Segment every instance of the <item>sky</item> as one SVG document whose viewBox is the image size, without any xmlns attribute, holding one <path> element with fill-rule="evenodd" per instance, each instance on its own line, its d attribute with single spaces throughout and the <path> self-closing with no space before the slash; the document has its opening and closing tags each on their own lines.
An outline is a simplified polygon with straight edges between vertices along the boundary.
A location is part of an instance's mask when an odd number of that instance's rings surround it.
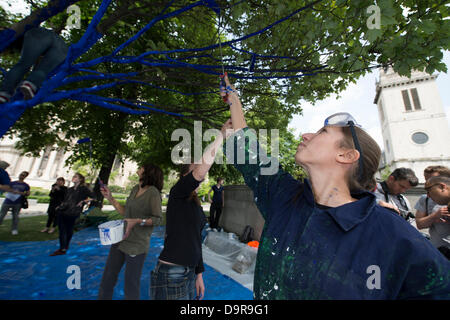
<svg viewBox="0 0 450 320">
<path fill-rule="evenodd" d="M 0 6 L 7 11 L 8 11 L 14 14 L 23 13 L 30 13 L 30 9 L 28 5 L 22 0 L 0 0 Z"/>
<path fill-rule="evenodd" d="M 326 117 L 337 112 L 347 112 L 353 115 L 359 124 L 376 140 L 380 147 L 384 150 L 383 140 L 377 106 L 373 103 L 375 95 L 376 86 L 376 82 L 379 78 L 379 70 L 374 70 L 373 72 L 361 78 L 355 83 L 350 84 L 345 91 L 341 92 L 338 97 L 334 95 L 313 105 L 309 103 L 302 103 L 303 115 L 295 115 L 290 123 L 289 128 L 293 129 L 297 137 L 302 133 L 315 132 L 321 128 Z M 449 125 L 450 125 L 450 51 L 444 52 L 444 62 L 448 68 L 449 72 L 445 73 L 437 73 L 438 77 L 436 81 L 440 95 L 440 98 L 446 114 Z"/>
<path fill-rule="evenodd" d="M 373 72 L 361 78 L 355 83 L 351 83 L 346 90 L 337 95 L 333 95 L 325 100 L 319 101 L 314 105 L 306 102 L 299 102 L 304 112 L 300 115 L 294 115 L 289 125 L 297 137 L 302 133 L 311 132 L 315 132 L 323 126 L 323 122 L 326 117 L 337 112 L 348 112 L 353 115 L 358 122 L 377 142 L 382 149 L 384 148 L 377 106 L 373 103 L 375 95 L 376 82 L 379 77 L 379 70 L 374 70 Z M 444 52 L 444 62 L 449 70 L 447 73 L 438 73 L 437 84 L 444 110 L 447 116 L 448 123 L 450 124 L 450 51 Z M 13 13 L 29 13 L 30 11 L 22 0 L 0 0 L 0 6 Z M 11 6 L 7 3 L 15 3 Z"/>
</svg>

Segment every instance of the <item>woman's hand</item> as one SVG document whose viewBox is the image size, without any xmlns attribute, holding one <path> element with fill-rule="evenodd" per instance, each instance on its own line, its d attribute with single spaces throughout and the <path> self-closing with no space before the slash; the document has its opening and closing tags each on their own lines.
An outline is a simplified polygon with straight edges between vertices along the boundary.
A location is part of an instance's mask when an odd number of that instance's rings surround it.
<svg viewBox="0 0 450 320">
<path fill-rule="evenodd" d="M 450 215 L 447 207 L 443 207 L 433 212 L 434 218 L 434 222 L 437 223 L 446 223 L 450 222 Z"/>
<path fill-rule="evenodd" d="M 102 193 L 103 197 L 107 199 L 114 207 L 122 216 L 125 214 L 125 208 L 118 202 L 114 199 L 110 190 L 106 185 L 102 185 L 104 186 L 100 187 L 100 192 Z"/>
<path fill-rule="evenodd" d="M 126 222 L 126 231 L 123 237 L 123 240 L 127 238 L 130 234 L 132 229 L 139 223 L 141 222 L 141 219 L 136 218 L 136 219 L 135 219 L 128 218 L 123 220 Z"/>
<path fill-rule="evenodd" d="M 84 206 L 82 205 L 87 204 L 94 200 L 95 199 L 89 198 L 86 199 L 81 201 L 76 205 L 79 206 Z"/>
<path fill-rule="evenodd" d="M 230 106 L 234 105 L 233 106 L 237 105 L 241 106 L 241 103 L 235 87 L 231 84 L 227 75 L 227 73 L 225 73 L 224 78 L 226 84 L 226 88 L 221 87 L 220 94 L 222 98 L 226 96 L 227 98 L 227 102 Z"/>
<path fill-rule="evenodd" d="M 230 106 L 231 117 L 233 128 L 236 131 L 243 128 L 247 127 L 241 103 L 239 97 L 235 88 L 230 82 L 226 73 L 225 72 L 224 78 L 226 85 L 225 93 L 221 91 L 221 96 L 223 97 L 227 94 L 227 102 Z"/>
<path fill-rule="evenodd" d="M 196 299 L 201 300 L 202 300 L 204 296 L 205 288 L 202 276 L 202 273 L 198 273 L 200 274 L 197 274 L 195 285 L 196 289 L 196 293 L 198 298 Z"/>
<path fill-rule="evenodd" d="M 109 188 L 105 185 L 103 185 L 100 189 L 101 194 L 102 192 L 103 197 L 104 197 L 110 202 L 112 202 L 112 194 Z"/>
</svg>

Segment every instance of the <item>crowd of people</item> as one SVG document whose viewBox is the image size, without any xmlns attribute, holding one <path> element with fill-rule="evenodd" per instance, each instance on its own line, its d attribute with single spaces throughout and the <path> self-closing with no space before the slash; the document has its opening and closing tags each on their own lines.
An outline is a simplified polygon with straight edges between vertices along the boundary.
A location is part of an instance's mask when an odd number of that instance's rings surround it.
<svg viewBox="0 0 450 320">
<path fill-rule="evenodd" d="M 440 205 L 436 202 L 436 198 L 430 194 L 427 185 L 428 181 L 434 177 L 450 177 L 450 169 L 444 166 L 437 165 L 433 166 L 429 166 L 424 170 L 425 188 L 426 194 L 422 195 L 416 203 L 414 208 L 415 215 L 408 200 L 404 195 L 405 192 L 413 187 L 418 185 L 418 179 L 410 168 L 400 168 L 396 169 L 389 175 L 388 179 L 377 184 L 375 192 L 379 204 L 396 212 L 408 221 L 419 230 L 429 230 L 424 236 L 429 237 L 432 244 L 448 259 L 450 259 L 450 216 L 448 208 L 449 202 Z"/>
<path fill-rule="evenodd" d="M 450 169 L 442 166 L 430 166 L 424 170 L 426 194 L 417 201 L 415 215 L 404 193 L 418 184 L 418 179 L 410 168 L 397 168 L 385 181 L 377 182 L 375 178 L 382 150 L 349 113 L 336 113 L 325 119 L 323 127 L 314 133 L 305 133 L 295 155 L 295 162 L 306 170 L 308 178 L 301 181 L 294 178 L 278 165 L 278 159 L 265 154 L 253 132 L 249 130 L 237 91 L 225 76 L 226 86 L 220 93 L 230 106 L 231 118 L 223 124 L 220 135 L 205 149 L 201 161 L 181 165 L 179 179 L 171 189 L 167 206 L 164 245 L 151 276 L 151 299 L 203 299 L 206 288 L 203 278 L 202 233 L 207 220 L 198 196 L 198 189 L 205 178 L 219 149 L 226 149 L 226 144 L 233 144 L 235 158 L 240 150 L 245 153 L 245 163 L 228 159 L 243 176 L 246 184 L 253 191 L 255 203 L 265 220 L 256 263 L 254 282 L 254 299 L 450 299 L 450 265 L 448 252 L 450 247 Z M 119 203 L 106 185 L 101 185 L 101 193 L 123 217 L 126 224 L 123 240 L 111 246 L 104 270 L 98 295 L 98 299 L 112 299 L 119 272 L 125 264 L 125 299 L 139 299 L 141 274 L 154 226 L 160 223 L 162 217 L 161 194 L 164 180 L 162 170 L 154 164 L 144 164 L 138 169 L 139 182 L 131 191 L 124 206 Z M 58 224 L 60 247 L 52 256 L 67 254 L 73 231 L 74 222 L 80 215 L 83 205 L 93 200 L 93 193 L 85 184 L 84 177 L 78 173 L 72 177 L 73 187 L 65 188 L 63 179 L 59 178 L 52 188 L 47 227 L 41 232 L 53 232 Z M 29 186 L 25 188 L 26 173 L 21 174 L 17 183 L 8 181 L 4 163 L 0 162 L 0 189 L 16 200 L 2 204 L 2 219 L 8 209 L 17 210 L 17 201 L 29 193 Z M 219 179 L 207 195 L 211 203 L 210 228 L 218 228 L 222 209 L 226 204 L 224 200 L 223 179 Z M 280 169 L 274 174 L 263 174 L 262 169 L 274 165 Z M 419 231 L 429 228 L 429 239 Z M 381 270 L 372 279 L 369 270 Z M 242 138 L 243 143 L 234 143 Z M 256 144 L 258 148 L 249 147 Z"/>
</svg>

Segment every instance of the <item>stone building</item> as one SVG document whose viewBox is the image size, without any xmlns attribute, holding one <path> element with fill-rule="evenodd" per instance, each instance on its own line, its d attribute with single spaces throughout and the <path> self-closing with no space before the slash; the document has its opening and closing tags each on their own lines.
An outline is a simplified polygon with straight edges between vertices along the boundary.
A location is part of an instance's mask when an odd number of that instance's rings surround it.
<svg viewBox="0 0 450 320">
<path fill-rule="evenodd" d="M 12 180 L 17 180 L 21 171 L 28 171 L 29 175 L 25 181 L 33 187 L 41 187 L 50 189 L 56 178 L 61 176 L 65 178 L 68 185 L 71 178 L 75 172 L 64 163 L 72 154 L 61 149 L 49 147 L 41 151 L 39 157 L 34 157 L 21 154 L 19 150 L 15 148 L 16 138 L 11 139 L 5 136 L 0 141 L 0 160 L 4 160 L 11 165 L 6 169 Z M 117 157 L 112 169 L 117 172 L 114 180 L 108 183 L 124 187 L 128 182 L 129 176 L 135 174 L 137 170 L 137 164 L 128 160 L 122 165 Z"/>
<path fill-rule="evenodd" d="M 374 103 L 378 106 L 379 116 L 384 145 L 384 157 L 382 167 L 388 165 L 391 170 L 401 167 L 411 168 L 416 173 L 420 183 L 424 183 L 423 170 L 430 165 L 442 165 L 450 167 L 450 132 L 446 115 L 441 100 L 436 82 L 437 75 L 432 75 L 418 71 L 413 71 L 410 78 L 400 76 L 390 68 L 380 70 L 379 80 L 376 84 L 376 92 Z"/>
</svg>

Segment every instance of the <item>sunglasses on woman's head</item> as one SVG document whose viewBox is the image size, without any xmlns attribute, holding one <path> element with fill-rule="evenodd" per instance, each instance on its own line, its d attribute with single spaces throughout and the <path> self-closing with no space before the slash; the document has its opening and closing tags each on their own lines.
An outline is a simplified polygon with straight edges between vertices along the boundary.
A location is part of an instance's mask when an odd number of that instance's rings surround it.
<svg viewBox="0 0 450 320">
<path fill-rule="evenodd" d="M 330 116 L 326 118 L 324 122 L 324 126 L 331 126 L 348 127 L 350 128 L 354 144 L 356 149 L 360 153 L 359 162 L 359 180 L 361 180 L 363 175 L 364 170 L 363 161 L 363 156 L 358 139 L 356 133 L 355 126 L 362 128 L 356 121 L 349 113 L 341 112 L 342 113 L 337 113 Z"/>
</svg>

